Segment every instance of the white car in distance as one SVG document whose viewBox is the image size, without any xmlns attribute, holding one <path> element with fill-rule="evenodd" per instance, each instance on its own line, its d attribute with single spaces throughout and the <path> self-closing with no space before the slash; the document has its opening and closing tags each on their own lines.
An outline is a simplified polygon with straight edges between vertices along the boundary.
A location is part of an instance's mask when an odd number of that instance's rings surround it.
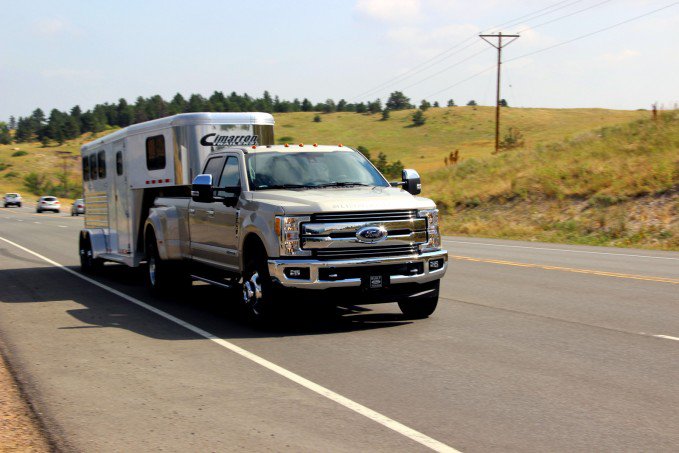
<svg viewBox="0 0 679 453">
<path fill-rule="evenodd" d="M 59 213 L 61 205 L 57 197 L 51 196 L 43 196 L 37 201 L 36 208 L 36 212 L 41 213 L 45 211 L 51 211 Z"/>
</svg>

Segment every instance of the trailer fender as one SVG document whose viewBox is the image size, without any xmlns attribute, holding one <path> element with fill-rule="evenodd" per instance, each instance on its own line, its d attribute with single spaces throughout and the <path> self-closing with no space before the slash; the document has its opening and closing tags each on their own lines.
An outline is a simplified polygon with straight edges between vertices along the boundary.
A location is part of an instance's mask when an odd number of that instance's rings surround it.
<svg viewBox="0 0 679 453">
<path fill-rule="evenodd" d="M 82 229 L 80 235 L 85 239 L 89 239 L 91 246 L 93 258 L 98 258 L 99 256 L 108 252 L 107 248 L 106 239 L 105 235 L 103 230 L 99 229 Z"/>
</svg>

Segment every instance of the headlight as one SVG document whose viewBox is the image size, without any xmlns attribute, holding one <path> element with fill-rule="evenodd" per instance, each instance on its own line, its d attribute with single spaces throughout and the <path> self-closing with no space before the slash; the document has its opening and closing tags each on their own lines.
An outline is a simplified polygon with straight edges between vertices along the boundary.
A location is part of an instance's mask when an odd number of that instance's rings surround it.
<svg viewBox="0 0 679 453">
<path fill-rule="evenodd" d="M 428 210 L 422 210 L 418 211 L 418 217 L 425 218 L 427 219 L 427 242 L 419 247 L 422 252 L 436 251 L 441 249 L 441 240 L 439 228 L 438 209 L 430 209 Z"/>
<path fill-rule="evenodd" d="M 310 217 L 294 216 L 277 216 L 275 219 L 275 231 L 279 238 L 280 250 L 280 256 L 307 256 L 311 255 L 311 251 L 303 250 L 301 248 L 300 235 L 300 227 L 301 223 L 310 221 Z"/>
</svg>

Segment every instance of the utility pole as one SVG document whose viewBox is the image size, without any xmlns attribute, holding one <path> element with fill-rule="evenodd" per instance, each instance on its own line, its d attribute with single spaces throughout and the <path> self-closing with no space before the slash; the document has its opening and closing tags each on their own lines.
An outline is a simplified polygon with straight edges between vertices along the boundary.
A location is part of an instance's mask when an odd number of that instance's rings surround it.
<svg viewBox="0 0 679 453">
<path fill-rule="evenodd" d="M 502 34 L 500 31 L 498 34 L 481 34 L 480 37 L 498 50 L 497 63 L 497 80 L 496 103 L 496 119 L 495 142 L 495 153 L 499 153 L 500 112 L 500 91 L 501 69 L 501 57 L 502 49 L 521 36 L 517 34 L 513 35 Z M 497 39 L 497 43 L 491 41 L 487 38 Z M 503 42 L 503 38 L 510 38 L 510 41 Z"/>
</svg>

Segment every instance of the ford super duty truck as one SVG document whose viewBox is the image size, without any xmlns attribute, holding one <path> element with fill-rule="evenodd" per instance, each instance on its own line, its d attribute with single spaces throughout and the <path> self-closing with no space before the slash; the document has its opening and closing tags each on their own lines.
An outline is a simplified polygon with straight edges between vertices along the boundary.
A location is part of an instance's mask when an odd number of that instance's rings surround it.
<svg viewBox="0 0 679 453">
<path fill-rule="evenodd" d="M 173 146 L 175 158 L 165 159 L 165 140 L 147 127 L 147 137 L 138 140 L 146 145 L 146 169 L 175 165 L 166 175 L 144 174 L 135 182 L 126 179 L 125 156 L 131 154 L 129 147 L 110 142 L 113 157 L 106 171 L 106 142 L 83 147 L 85 178 L 110 180 L 110 184 L 89 187 L 86 191 L 86 228 L 81 232 L 80 251 L 82 269 L 89 272 L 107 260 L 136 265 L 145 263 L 147 284 L 155 292 L 173 291 L 196 280 L 237 289 L 239 302 L 255 320 L 263 318 L 298 296 L 324 303 L 355 305 L 396 301 L 406 318 L 424 318 L 433 313 L 438 303 L 440 281 L 447 269 L 447 251 L 442 251 L 437 208 L 431 200 L 418 196 L 421 190 L 420 178 L 414 170 L 403 170 L 402 181 L 390 183 L 361 153 L 347 146 L 287 145 L 260 145 L 261 139 L 250 131 L 244 139 L 230 139 L 227 133 L 202 129 L 195 134 L 174 133 L 168 140 L 187 136 L 194 145 L 210 146 L 197 167 L 189 151 L 182 156 L 182 146 Z M 215 146 L 217 139 L 226 142 L 240 140 L 249 146 L 235 146 L 231 143 Z M 186 167 L 194 167 L 191 185 L 184 183 L 189 173 Z M 252 122 L 268 122 L 260 116 Z M 202 118 L 190 117 L 192 125 Z M 143 167 L 143 158 L 136 167 Z"/>
</svg>

